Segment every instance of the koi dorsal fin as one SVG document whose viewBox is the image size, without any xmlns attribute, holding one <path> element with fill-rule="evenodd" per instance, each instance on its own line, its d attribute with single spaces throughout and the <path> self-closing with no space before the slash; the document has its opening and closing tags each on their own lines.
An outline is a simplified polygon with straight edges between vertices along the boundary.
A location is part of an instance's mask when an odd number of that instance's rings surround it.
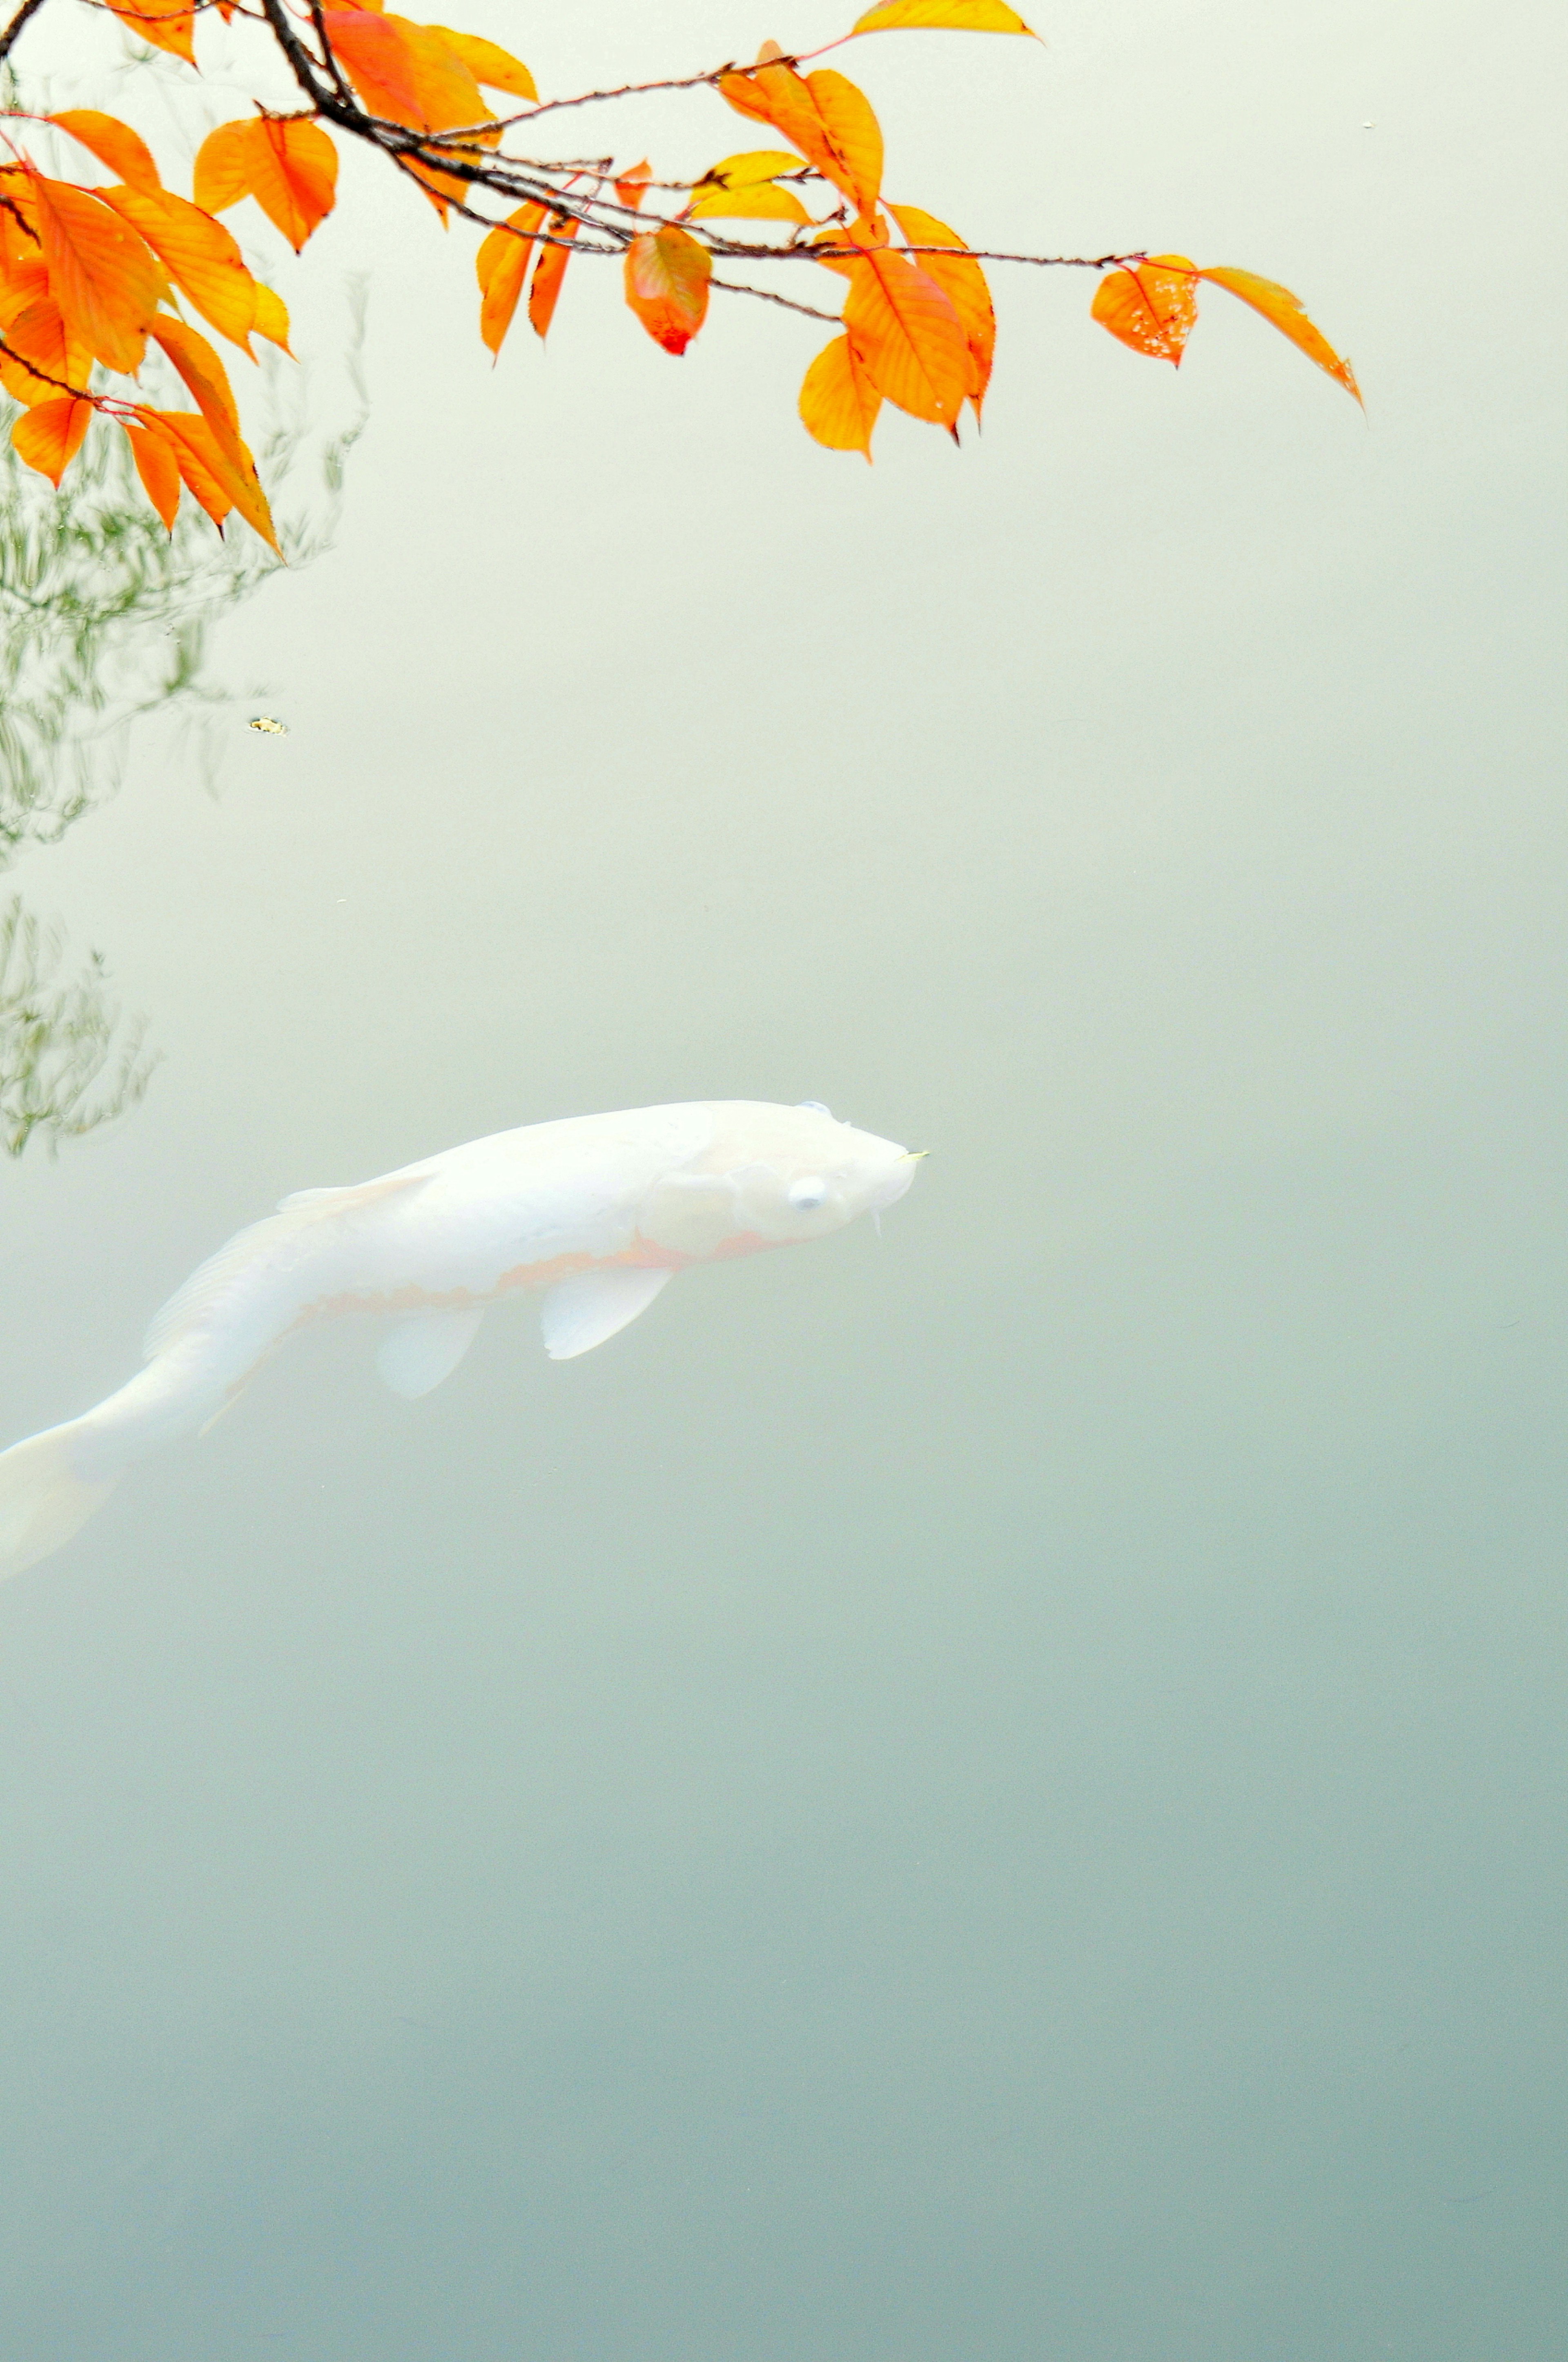
<svg viewBox="0 0 1568 2362">
<path fill-rule="evenodd" d="M 418 1187 L 431 1176 L 423 1167 L 354 1187 L 302 1191 L 283 1199 L 275 1214 L 240 1231 L 201 1265 L 154 1317 L 144 1341 L 144 1360 L 153 1360 L 220 1301 L 239 1276 L 257 1261 L 317 1222 L 372 1206 L 381 1198 Z"/>
</svg>

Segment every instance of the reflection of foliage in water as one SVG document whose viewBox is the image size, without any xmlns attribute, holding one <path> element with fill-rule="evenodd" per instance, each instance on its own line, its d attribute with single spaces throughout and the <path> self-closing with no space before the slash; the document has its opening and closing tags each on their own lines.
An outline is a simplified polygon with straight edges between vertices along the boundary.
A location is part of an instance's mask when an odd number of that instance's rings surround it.
<svg viewBox="0 0 1568 2362">
<path fill-rule="evenodd" d="M 52 842 L 118 785 L 133 726 L 159 715 L 192 730 L 209 778 L 217 769 L 217 730 L 241 695 L 208 677 L 210 627 L 278 570 L 279 559 L 240 527 L 225 541 L 187 500 L 170 535 L 141 496 L 126 440 L 116 433 L 90 436 L 59 492 L 17 460 L 8 439 L 14 406 L 0 403 L 0 868 L 26 844 Z M 95 954 L 71 985 L 53 985 L 64 946 L 14 903 L 0 921 L 0 1142 L 15 1155 L 38 1129 L 53 1141 L 88 1130 L 139 1098 L 148 1075 L 138 1033 L 113 1050 L 116 1017 L 104 999 L 103 966 Z M 359 363 L 365 297 L 356 287 L 347 364 L 356 414 L 319 450 L 323 498 L 309 486 L 290 515 L 278 498 L 297 476 L 309 436 L 300 393 L 285 408 L 280 373 L 269 370 L 274 425 L 257 448 L 290 565 L 305 564 L 331 546 L 347 455 L 367 414 Z"/>
<path fill-rule="evenodd" d="M 93 953 L 82 971 L 69 984 L 58 980 L 64 943 L 59 933 L 48 934 L 16 897 L 0 915 L 0 1142 L 10 1155 L 19 1156 L 35 1130 L 42 1130 L 53 1149 L 61 1137 L 78 1136 L 133 1105 L 145 1090 L 153 1062 L 142 1056 L 142 1027 L 128 1027 L 115 1051 L 118 1012 L 105 998 L 103 961 Z"/>
</svg>

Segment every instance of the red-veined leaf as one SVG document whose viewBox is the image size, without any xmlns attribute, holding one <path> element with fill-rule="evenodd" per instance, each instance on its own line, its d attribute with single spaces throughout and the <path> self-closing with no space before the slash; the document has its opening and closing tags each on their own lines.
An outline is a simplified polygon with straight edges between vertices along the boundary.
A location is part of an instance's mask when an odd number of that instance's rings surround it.
<svg viewBox="0 0 1568 2362">
<path fill-rule="evenodd" d="M 1107 275 L 1097 289 L 1091 307 L 1091 316 L 1135 352 L 1179 364 L 1184 347 L 1197 318 L 1196 268 L 1185 256 L 1161 255 Z"/>
<path fill-rule="evenodd" d="M 953 429 L 970 385 L 970 350 L 954 305 L 929 273 L 889 247 L 868 251 L 856 262 L 843 317 L 868 375 L 882 395 L 916 417 Z"/>
<path fill-rule="evenodd" d="M 966 255 L 947 256 L 927 252 L 917 256 L 918 264 L 948 296 L 958 315 L 970 357 L 970 397 L 978 419 L 990 380 L 994 352 L 996 324 L 986 279 L 978 262 Z M 939 220 L 916 207 L 889 205 L 911 247 L 964 246 L 968 243 Z"/>
<path fill-rule="evenodd" d="M 628 248 L 625 262 L 626 300 L 650 336 L 667 351 L 680 357 L 706 319 L 712 265 L 707 249 L 678 226 L 670 226 L 637 237 Z"/>
<path fill-rule="evenodd" d="M 530 286 L 528 306 L 530 324 L 542 339 L 546 337 L 554 314 L 569 255 L 569 247 L 564 244 L 543 244 Z M 554 238 L 567 240 L 575 238 L 582 224 L 576 216 L 556 215 L 550 222 L 549 232 Z"/>
<path fill-rule="evenodd" d="M 1001 0 L 882 0 L 858 18 L 851 32 L 857 34 L 893 29 L 944 29 L 1033 35 L 1024 20 Z"/>
<path fill-rule="evenodd" d="M 861 90 L 839 74 L 824 69 L 803 78 L 792 67 L 772 63 L 721 79 L 719 92 L 738 112 L 769 123 L 799 149 L 810 163 L 867 215 L 873 210 L 880 193 L 883 145 L 878 120 Z"/>
<path fill-rule="evenodd" d="M 150 193 L 123 187 L 102 190 L 101 195 L 146 239 L 174 281 L 203 318 L 251 357 L 248 337 L 256 318 L 256 284 L 230 232 L 198 206 L 167 191 Z"/>
<path fill-rule="evenodd" d="M 509 216 L 507 224 L 491 230 L 482 243 L 475 261 L 482 297 L 480 324 L 483 341 L 497 358 L 516 310 L 539 228 L 543 226 L 547 209 L 543 204 L 530 201 Z"/>
<path fill-rule="evenodd" d="M 159 172 L 148 149 L 135 130 L 118 119 L 95 110 L 82 109 L 60 112 L 47 118 L 86 148 L 121 181 L 133 188 L 157 194 L 161 186 Z"/>
<path fill-rule="evenodd" d="M 141 486 L 169 532 L 172 532 L 181 496 L 181 475 L 174 448 L 168 437 L 143 425 L 132 425 L 129 421 L 122 420 Z"/>
<path fill-rule="evenodd" d="M 251 192 L 251 138 L 254 117 L 222 124 L 208 135 L 198 150 L 193 168 L 193 194 L 196 204 L 210 215 L 228 208 Z"/>
<path fill-rule="evenodd" d="M 134 375 L 143 358 L 146 330 L 167 285 L 162 269 L 143 239 L 111 207 L 81 188 L 29 173 L 42 251 L 49 271 L 50 292 L 64 315 L 68 331 L 109 369 Z"/>
<path fill-rule="evenodd" d="M 806 372 L 799 398 L 799 414 L 809 433 L 820 443 L 832 449 L 859 450 L 871 461 L 871 436 L 883 402 L 848 334 L 833 339 L 817 357 Z"/>
<path fill-rule="evenodd" d="M 438 26 L 430 28 L 467 69 L 477 83 L 505 92 L 531 102 L 539 98 L 534 80 L 528 67 L 493 42 Z"/>
<path fill-rule="evenodd" d="M 11 439 L 18 456 L 30 467 L 46 476 L 58 490 L 65 469 L 79 447 L 93 415 L 93 405 L 84 399 L 64 394 L 26 411 L 14 424 Z"/>
<path fill-rule="evenodd" d="M 190 0 L 104 0 L 104 5 L 126 26 L 126 29 L 150 46 L 168 52 L 194 66 L 192 39 L 193 12 Z"/>
<path fill-rule="evenodd" d="M 1201 277 L 1229 291 L 1259 312 L 1304 353 L 1361 403 L 1362 398 L 1349 360 L 1339 356 L 1307 315 L 1298 297 L 1279 284 L 1241 270 L 1221 267 L 1201 271 Z"/>
<path fill-rule="evenodd" d="M 256 307 L 252 331 L 290 353 L 289 339 L 290 323 L 287 308 L 276 292 L 258 281 L 256 284 Z"/>
<path fill-rule="evenodd" d="M 317 123 L 302 117 L 257 117 L 247 125 L 247 186 L 297 253 L 334 204 L 338 159 L 334 143 Z"/>
</svg>

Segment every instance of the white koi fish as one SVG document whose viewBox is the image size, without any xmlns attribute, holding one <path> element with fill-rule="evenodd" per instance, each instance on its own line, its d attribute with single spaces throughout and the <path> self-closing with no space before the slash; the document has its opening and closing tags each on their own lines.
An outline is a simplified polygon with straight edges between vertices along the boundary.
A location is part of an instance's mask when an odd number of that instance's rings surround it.
<svg viewBox="0 0 1568 2362">
<path fill-rule="evenodd" d="M 815 1239 L 894 1203 L 911 1186 L 918 1154 L 835 1120 L 826 1109 L 737 1101 L 687 1104 L 539 1123 L 465 1144 L 356 1187 L 307 1190 L 284 1198 L 274 1215 L 242 1231 L 199 1269 L 151 1322 L 143 1371 L 92 1410 L 0 1452 L 0 1575 L 19 1572 L 63 1544 L 102 1502 L 126 1467 L 164 1442 L 211 1425 L 289 1333 L 323 1318 L 356 1312 L 395 1316 L 377 1355 L 382 1379 L 406 1398 L 427 1394 L 459 1364 L 489 1305 L 520 1290 L 540 1292 L 543 1342 L 553 1359 L 572 1359 L 615 1335 L 647 1308 L 674 1275 L 691 1265 Z"/>
</svg>

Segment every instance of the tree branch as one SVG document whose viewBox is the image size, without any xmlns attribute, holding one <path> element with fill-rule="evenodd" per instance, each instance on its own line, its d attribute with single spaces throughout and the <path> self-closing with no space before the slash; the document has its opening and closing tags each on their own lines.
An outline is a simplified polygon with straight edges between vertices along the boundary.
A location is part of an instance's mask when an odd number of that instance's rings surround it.
<svg viewBox="0 0 1568 2362">
<path fill-rule="evenodd" d="M 43 4 L 43 0 L 22 0 L 22 4 L 9 22 L 0 33 L 0 62 L 7 57 L 16 39 L 27 21 Z"/>
</svg>

